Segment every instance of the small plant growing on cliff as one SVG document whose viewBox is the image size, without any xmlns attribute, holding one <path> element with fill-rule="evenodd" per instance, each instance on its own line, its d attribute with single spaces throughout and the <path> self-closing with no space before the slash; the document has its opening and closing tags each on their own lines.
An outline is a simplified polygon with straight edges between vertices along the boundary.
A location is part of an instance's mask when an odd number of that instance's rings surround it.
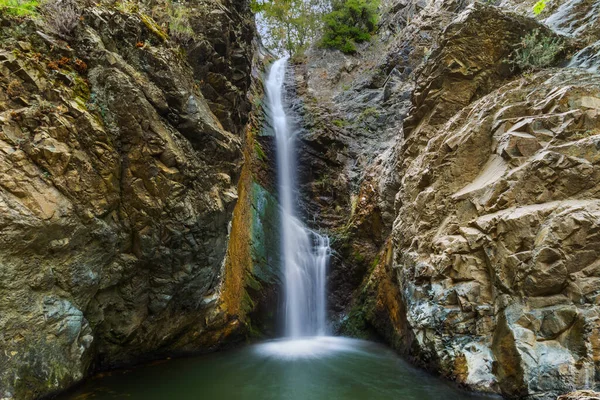
<svg viewBox="0 0 600 400">
<path fill-rule="evenodd" d="M 259 160 L 264 161 L 268 160 L 267 159 L 267 157 L 260 143 L 256 141 L 255 141 L 254 145 L 254 149 L 257 156 Z"/>
<path fill-rule="evenodd" d="M 548 36 L 541 33 L 538 28 L 524 37 L 518 48 L 516 48 L 509 60 L 520 69 L 525 70 L 539 69 L 548 67 L 554 64 L 558 56 L 564 49 L 564 43 L 560 38 Z"/>
<path fill-rule="evenodd" d="M 338 49 L 345 53 L 352 54 L 356 52 L 356 43 L 369 41 L 377 26 L 378 18 L 377 10 L 379 5 L 379 0 L 338 0 L 333 3 L 333 10 L 324 16 L 324 34 L 321 43 L 322 47 Z"/>
<path fill-rule="evenodd" d="M 169 31 L 170 37 L 181 44 L 187 44 L 194 38 L 194 32 L 191 26 L 189 12 L 186 7 L 178 4 L 175 4 L 169 12 Z"/>
<path fill-rule="evenodd" d="M 85 73 L 87 69 L 88 68 L 86 63 L 83 60 L 79 59 L 75 59 L 73 62 L 75 70 L 79 72 L 80 73 Z"/>
<path fill-rule="evenodd" d="M 362 111 L 358 118 L 359 121 L 365 120 L 371 118 L 371 117 L 376 118 L 378 118 L 380 114 L 378 110 L 374 107 L 368 107 Z"/>
<path fill-rule="evenodd" d="M 30 15 L 36 13 L 37 8 L 39 4 L 38 1 L 20 0 L 0 0 L 0 14 L 5 13 L 9 15 L 18 16 L 25 16 Z"/>
<path fill-rule="evenodd" d="M 349 123 L 345 120 L 341 119 L 334 119 L 332 122 L 334 125 L 341 128 L 346 126 Z"/>
<path fill-rule="evenodd" d="M 547 0 L 540 0 L 536 2 L 533 7 L 533 11 L 534 15 L 538 16 L 539 15 L 545 10 L 547 4 Z"/>
<path fill-rule="evenodd" d="M 140 5 L 135 2 L 126 0 L 124 1 L 120 1 L 115 4 L 116 8 L 120 11 L 126 13 L 136 13 L 140 11 L 138 6 Z"/>
<path fill-rule="evenodd" d="M 82 12 L 75 0 L 47 0 L 42 3 L 40 9 L 45 23 L 48 29 L 60 37 L 65 39 L 70 37 L 80 20 Z"/>
</svg>

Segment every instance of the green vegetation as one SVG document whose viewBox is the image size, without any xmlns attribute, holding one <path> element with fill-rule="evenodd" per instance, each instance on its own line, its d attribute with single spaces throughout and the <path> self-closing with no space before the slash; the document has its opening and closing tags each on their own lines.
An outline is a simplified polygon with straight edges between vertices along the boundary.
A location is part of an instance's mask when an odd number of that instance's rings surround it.
<svg viewBox="0 0 600 400">
<path fill-rule="evenodd" d="M 115 5 L 116 9 L 122 12 L 127 13 L 136 13 L 140 11 L 139 6 L 140 5 L 132 1 L 126 0 L 122 1 L 120 1 L 115 3 Z"/>
<path fill-rule="evenodd" d="M 366 318 L 366 313 L 364 309 L 362 304 L 355 304 L 352 308 L 346 317 L 342 322 L 340 327 L 340 331 L 345 335 L 356 338 L 363 339 L 370 339 L 369 327 Z"/>
<path fill-rule="evenodd" d="M 556 62 L 557 57 L 564 49 L 564 43 L 560 38 L 556 37 L 547 36 L 541 33 L 538 28 L 524 37 L 518 48 L 512 54 L 510 61 L 520 69 L 525 70 L 539 69 L 551 66 Z"/>
<path fill-rule="evenodd" d="M 341 128 L 347 125 L 348 125 L 348 121 L 341 119 L 336 119 L 331 122 L 336 126 Z"/>
<path fill-rule="evenodd" d="M 365 120 L 371 118 L 369 117 L 377 118 L 380 116 L 379 111 L 374 107 L 366 107 L 368 108 L 364 109 L 358 117 L 358 120 L 361 121 Z"/>
<path fill-rule="evenodd" d="M 539 15 L 545 10 L 547 4 L 547 0 L 540 0 L 536 2 L 533 7 L 533 11 L 534 15 L 538 16 Z"/>
<path fill-rule="evenodd" d="M 172 38 L 181 44 L 185 44 L 191 41 L 194 36 L 194 32 L 191 26 L 190 19 L 190 14 L 188 9 L 186 6 L 179 4 L 174 4 L 169 10 L 169 33 Z"/>
<path fill-rule="evenodd" d="M 145 14 L 140 14 L 140 17 L 145 26 L 153 33 L 163 41 L 167 41 L 168 40 L 168 36 L 162 29 L 154 20 L 153 18 Z"/>
<path fill-rule="evenodd" d="M 257 156 L 259 160 L 264 161 L 268 160 L 267 159 L 267 157 L 261 145 L 258 141 L 255 141 L 254 144 L 254 149 Z"/>
<path fill-rule="evenodd" d="M 252 0 L 251 7 L 256 14 L 260 25 L 264 27 L 264 37 L 266 46 L 278 53 L 287 53 L 295 60 L 302 60 L 304 51 L 313 40 L 322 32 L 323 36 L 320 43 L 322 47 L 338 49 L 346 53 L 356 53 L 356 43 L 368 41 L 376 29 L 378 21 L 378 14 L 379 0 Z"/>
<path fill-rule="evenodd" d="M 377 9 L 379 5 L 379 0 L 336 0 L 333 4 L 333 10 L 323 17 L 324 23 L 324 34 L 321 43 L 322 47 L 338 49 L 345 53 L 351 54 L 356 52 L 356 43 L 364 42 L 370 40 L 371 36 L 375 31 L 377 25 L 378 19 Z"/>
<path fill-rule="evenodd" d="M 0 0 L 0 13 L 6 13 L 13 16 L 25 16 L 35 14 L 39 5 L 39 2 L 34 0 Z"/>
<path fill-rule="evenodd" d="M 322 15 L 328 8 L 328 0 L 252 0 L 251 7 L 266 30 L 266 46 L 277 52 L 299 57 L 310 43 L 316 36 L 320 28 Z"/>
</svg>

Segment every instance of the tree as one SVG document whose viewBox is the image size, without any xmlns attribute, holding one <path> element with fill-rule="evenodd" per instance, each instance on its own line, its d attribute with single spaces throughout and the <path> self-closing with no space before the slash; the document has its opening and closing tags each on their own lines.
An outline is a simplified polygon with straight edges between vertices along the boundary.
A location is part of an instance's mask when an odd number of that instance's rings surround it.
<svg viewBox="0 0 600 400">
<path fill-rule="evenodd" d="M 267 46 L 278 53 L 286 53 L 292 56 L 302 52 L 316 36 L 320 28 L 322 15 L 329 10 L 328 0 L 252 0 L 252 9 L 257 15 L 259 29 Z"/>
<path fill-rule="evenodd" d="M 324 47 L 339 49 L 345 53 L 356 53 L 356 48 L 355 44 L 369 40 L 377 27 L 378 15 L 377 11 L 379 4 L 379 0 L 338 0 L 333 3 L 333 10 L 324 16 L 324 32 L 321 44 Z"/>
</svg>

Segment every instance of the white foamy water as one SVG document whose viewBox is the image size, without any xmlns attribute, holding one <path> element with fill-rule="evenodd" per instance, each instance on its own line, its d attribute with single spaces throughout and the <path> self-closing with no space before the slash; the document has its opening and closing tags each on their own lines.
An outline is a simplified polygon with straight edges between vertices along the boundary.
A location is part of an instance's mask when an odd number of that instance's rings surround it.
<svg viewBox="0 0 600 400">
<path fill-rule="evenodd" d="M 286 73 L 287 57 L 273 63 L 266 84 L 267 99 L 270 112 L 269 114 L 276 139 L 279 197 L 281 208 L 282 234 L 282 257 L 284 272 L 285 310 L 285 336 L 291 338 L 326 335 L 326 271 L 330 254 L 329 239 L 307 228 L 298 218 L 296 208 L 296 167 L 295 146 L 296 136 L 284 107 L 283 88 Z"/>
<path fill-rule="evenodd" d="M 263 343 L 253 346 L 256 353 L 260 355 L 273 357 L 284 360 L 307 359 L 321 359 L 337 353 L 364 353 L 368 355 L 368 352 L 362 351 L 358 345 L 364 342 L 355 339 L 327 336 L 318 336 L 316 337 L 308 337 L 297 339 L 276 340 Z"/>
</svg>

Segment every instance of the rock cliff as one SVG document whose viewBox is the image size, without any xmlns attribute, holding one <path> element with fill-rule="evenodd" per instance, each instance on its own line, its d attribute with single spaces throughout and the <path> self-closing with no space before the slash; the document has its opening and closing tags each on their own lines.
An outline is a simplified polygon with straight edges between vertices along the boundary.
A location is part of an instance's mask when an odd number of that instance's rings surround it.
<svg viewBox="0 0 600 400">
<path fill-rule="evenodd" d="M 194 34 L 178 41 L 162 2 L 111 2 L 77 6 L 76 27 L 70 32 L 56 32 L 56 21 L 0 14 L 0 319 L 0 399 L 32 399 L 63 389 L 95 370 L 121 365 L 180 351 L 205 351 L 257 332 L 246 315 L 260 309 L 267 292 L 258 288 L 278 279 L 266 266 L 273 265 L 276 251 L 260 247 L 260 236 L 273 221 L 274 197 L 251 176 L 261 169 L 254 141 L 260 122 L 260 103 L 264 55 L 255 39 L 253 18 L 245 1 L 188 1 L 186 19 Z M 253 234 L 230 241 L 230 234 L 242 230 Z"/>
<path fill-rule="evenodd" d="M 499 393 L 512 398 L 550 399 L 574 389 L 598 387 L 598 273 L 600 172 L 598 168 L 600 83 L 593 57 L 582 63 L 581 54 L 591 54 L 598 40 L 596 2 L 556 1 L 536 20 L 530 10 L 533 3 L 498 2 L 498 6 L 454 1 L 402 1 L 386 3 L 377 36 L 354 56 L 314 48 L 296 68 L 296 80 L 302 96 L 306 130 L 303 138 L 306 163 L 306 205 L 332 236 L 336 255 L 330 276 L 330 287 L 338 289 L 329 297 L 340 331 L 360 336 L 377 335 L 417 363 L 472 389 Z M 511 62 L 524 37 L 536 29 L 539 35 L 565 44 L 553 57 L 555 67 L 523 72 Z M 320 187 L 318 177 L 327 182 Z"/>
<path fill-rule="evenodd" d="M 535 18 L 530 1 L 384 0 L 377 35 L 353 56 L 314 47 L 291 68 L 286 88 L 294 115 L 299 115 L 302 208 L 308 224 L 329 234 L 334 252 L 329 277 L 329 303 L 335 329 L 346 334 L 381 338 L 412 361 L 472 389 L 501 394 L 511 398 L 549 399 L 576 389 L 600 389 L 600 310 L 597 305 L 600 279 L 600 101 L 598 1 L 556 0 Z M 246 0 L 197 0 L 185 2 L 185 13 L 175 13 L 162 1 L 79 3 L 73 29 L 66 33 L 42 18 L 0 15 L 0 334 L 0 399 L 35 399 L 66 388 L 92 372 L 180 352 L 209 351 L 246 338 L 276 335 L 279 308 L 279 223 L 274 183 L 272 130 L 264 121 L 262 78 L 272 57 L 260 47 Z M 514 64 L 514 54 L 533 30 L 544 43 L 562 43 L 545 68 L 524 71 Z"/>
</svg>

